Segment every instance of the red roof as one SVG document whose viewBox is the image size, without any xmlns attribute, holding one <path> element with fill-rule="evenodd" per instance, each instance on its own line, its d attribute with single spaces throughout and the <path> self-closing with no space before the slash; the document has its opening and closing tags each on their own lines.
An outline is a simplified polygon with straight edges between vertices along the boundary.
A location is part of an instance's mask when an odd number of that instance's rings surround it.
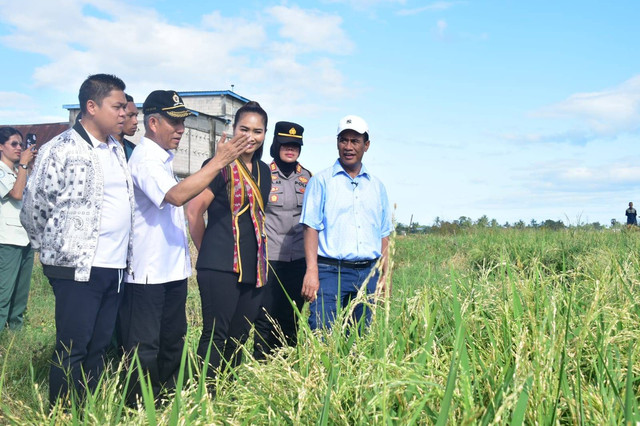
<svg viewBox="0 0 640 426">
<path fill-rule="evenodd" d="M 24 139 L 26 139 L 28 133 L 35 133 L 38 147 L 52 139 L 56 136 L 70 128 L 68 121 L 62 123 L 46 123 L 42 124 L 20 125 L 9 126 L 19 130 L 22 134 Z"/>
</svg>

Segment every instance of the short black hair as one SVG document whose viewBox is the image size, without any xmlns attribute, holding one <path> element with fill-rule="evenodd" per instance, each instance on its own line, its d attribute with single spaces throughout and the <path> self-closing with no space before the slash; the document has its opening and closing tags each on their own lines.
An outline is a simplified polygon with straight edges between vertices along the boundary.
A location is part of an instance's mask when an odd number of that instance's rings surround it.
<svg viewBox="0 0 640 426">
<path fill-rule="evenodd" d="M 89 76 L 82 84 L 79 91 L 79 99 L 81 112 L 86 115 L 86 106 L 88 101 L 92 100 L 100 106 L 104 98 L 108 97 L 112 90 L 117 90 L 124 91 L 126 87 L 125 83 L 119 78 L 113 75 L 107 74 L 95 74 Z"/>
<path fill-rule="evenodd" d="M 126 93 L 125 92 L 126 101 L 129 102 L 134 102 L 134 101 L 133 97 Z"/>
</svg>

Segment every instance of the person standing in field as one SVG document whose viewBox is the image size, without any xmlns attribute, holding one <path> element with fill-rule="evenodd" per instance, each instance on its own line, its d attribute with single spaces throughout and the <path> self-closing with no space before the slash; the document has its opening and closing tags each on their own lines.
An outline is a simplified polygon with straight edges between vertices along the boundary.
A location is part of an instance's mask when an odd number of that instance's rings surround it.
<svg viewBox="0 0 640 426">
<path fill-rule="evenodd" d="M 125 352 L 132 355 L 135 349 L 142 368 L 150 377 L 154 396 L 158 397 L 161 391 L 173 388 L 180 364 L 187 324 L 185 308 L 187 293 L 187 278 L 192 274 L 183 205 L 202 191 L 227 164 L 235 160 L 247 146 L 248 137 L 239 135 L 227 143 L 223 140 L 219 145 L 216 157 L 199 171 L 178 182 L 173 171 L 173 152 L 178 146 L 185 129 L 184 120 L 193 113 L 185 107 L 183 100 L 174 90 L 157 90 L 150 93 L 143 105 L 145 136 L 133 152 L 129 164 L 134 185 L 135 207 L 132 271 L 126 274 L 124 297 L 119 313 L 120 332 Z M 141 394 L 139 380 L 134 377 L 133 385 L 128 395 L 128 402 L 131 406 Z"/>
<path fill-rule="evenodd" d="M 305 299 L 311 302 L 309 322 L 311 329 L 331 328 L 338 311 L 350 301 L 366 282 L 366 294 L 371 295 L 378 289 L 388 297 L 392 285 L 388 278 L 387 261 L 388 238 L 393 229 L 387 195 L 384 185 L 369 173 L 362 160 L 370 145 L 368 124 L 361 118 L 350 114 L 340 120 L 337 133 L 337 145 L 339 157 L 331 168 L 326 169 L 312 177 L 306 189 L 300 222 L 304 225 L 304 242 L 306 262 L 306 271 L 303 282 L 302 294 Z M 363 316 L 367 325 L 371 319 L 371 310 L 361 304 L 354 308 L 353 319 L 357 324 Z"/>
<path fill-rule="evenodd" d="M 127 101 L 127 105 L 125 110 L 126 114 L 122 132 L 117 135 L 114 135 L 123 148 L 127 161 L 129 161 L 132 153 L 136 146 L 133 142 L 127 139 L 126 136 L 132 137 L 136 133 L 138 125 L 138 109 L 134 101 L 133 97 L 125 93 L 125 96 Z"/>
<path fill-rule="evenodd" d="M 637 214 L 636 210 L 633 206 L 633 202 L 629 202 L 629 207 L 626 209 L 625 214 L 627 218 L 627 225 L 637 225 Z"/>
<path fill-rule="evenodd" d="M 98 74 L 87 77 L 79 89 L 79 99 L 82 117 L 74 126 L 42 146 L 24 193 L 23 206 L 20 217 L 34 249 L 39 249 L 44 274 L 48 277 L 55 296 L 56 343 L 50 373 L 50 401 L 53 406 L 59 397 L 66 398 L 75 391 L 82 398 L 87 391 L 93 392 L 104 367 L 104 355 L 111 338 L 120 301 L 123 272 L 131 260 L 133 209 L 133 187 L 123 150 L 111 135 L 121 133 L 125 118 L 126 99 L 124 82 L 113 75 Z"/>
<path fill-rule="evenodd" d="M 125 93 L 127 104 L 125 111 L 125 123 L 124 121 L 122 132 L 113 136 L 120 144 L 124 151 L 126 160 L 129 161 L 132 153 L 136 146 L 135 144 L 126 138 L 126 136 L 132 137 L 137 132 L 138 121 L 137 117 L 138 113 L 138 109 L 133 99 L 133 97 Z M 113 356 L 117 359 L 122 356 L 122 342 L 119 334 L 120 332 L 119 322 L 116 317 L 116 324 L 110 345 L 107 351 L 107 355 Z"/>
<path fill-rule="evenodd" d="M 304 255 L 303 226 L 299 221 L 306 186 L 312 174 L 297 161 L 303 144 L 303 127 L 295 123 L 282 121 L 276 123 L 273 142 L 270 149 L 270 153 L 274 160 L 270 164 L 272 186 L 266 209 L 266 229 L 268 241 L 268 249 L 269 267 L 267 284 L 264 290 L 262 308 L 255 325 L 256 333 L 254 348 L 254 358 L 263 359 L 267 353 L 282 345 L 280 332 L 289 346 L 295 346 L 297 342 L 297 317 L 295 307 L 301 312 L 304 301 L 301 292 L 306 266 Z"/>
<path fill-rule="evenodd" d="M 27 306 L 32 271 L 34 260 L 34 254 L 26 232 L 20 222 L 19 216 L 22 205 L 23 190 L 26 186 L 29 164 L 36 155 L 36 151 L 24 148 L 22 135 L 19 131 L 11 127 L 1 127 L 0 132 L 0 332 L 7 324 L 10 330 L 18 330 L 22 328 L 23 322 L 23 315 Z"/>
<path fill-rule="evenodd" d="M 242 361 L 238 346 L 246 341 L 251 327 L 259 312 L 263 288 L 267 278 L 267 239 L 265 227 L 265 208 L 271 188 L 271 174 L 268 166 L 261 159 L 268 120 L 266 112 L 257 102 L 251 101 L 236 111 L 233 127 L 235 137 L 246 135 L 249 144 L 239 158 L 224 169 L 202 193 L 192 200 L 187 209 L 190 231 L 193 241 L 199 252 L 196 268 L 201 299 L 203 327 L 197 352 L 203 361 L 209 352 L 208 377 L 215 377 L 219 368 L 224 368 L 223 362 L 234 368 Z M 206 228 L 203 215 L 209 213 Z"/>
</svg>

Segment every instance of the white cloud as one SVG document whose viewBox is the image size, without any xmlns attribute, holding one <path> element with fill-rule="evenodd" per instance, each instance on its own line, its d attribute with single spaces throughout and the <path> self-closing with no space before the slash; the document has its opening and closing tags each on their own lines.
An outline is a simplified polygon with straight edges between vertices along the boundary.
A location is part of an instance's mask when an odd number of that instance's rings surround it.
<svg viewBox="0 0 640 426">
<path fill-rule="evenodd" d="M 33 110 L 36 106 L 34 100 L 26 94 L 15 92 L 0 92 L 0 122 L 8 123 L 9 122 L 13 122 L 14 117 L 20 118 L 12 124 L 17 124 L 21 123 L 22 118 L 27 116 L 28 114 L 33 115 Z"/>
<path fill-rule="evenodd" d="M 457 4 L 463 3 L 459 1 L 437 1 L 421 7 L 409 9 L 403 9 L 398 11 L 396 15 L 405 16 L 416 15 L 424 12 L 437 11 L 441 11 L 449 9 Z"/>
<path fill-rule="evenodd" d="M 596 140 L 613 140 L 620 137 L 640 130 L 640 74 L 627 80 L 616 87 L 594 92 L 584 92 L 571 95 L 565 100 L 540 109 L 530 114 L 531 118 L 542 119 L 543 128 L 552 126 L 556 129 L 552 131 L 540 130 L 528 133 L 509 132 L 497 136 L 504 140 L 519 143 L 568 143 L 574 145 L 584 145 Z"/>
<path fill-rule="evenodd" d="M 174 24 L 170 17 L 161 15 L 153 9 L 131 6 L 122 0 L 63 0 L 55 2 L 34 0 L 27 6 L 13 2 L 0 4 L 0 21 L 7 23 L 10 30 L 0 41 L 13 49 L 37 53 L 47 58 L 47 62 L 35 70 L 32 77 L 34 86 L 75 94 L 80 84 L 90 73 L 103 72 L 116 74 L 127 83 L 127 90 L 138 99 L 157 88 L 172 88 L 178 90 L 211 90 L 228 88 L 234 83 L 237 92 L 248 97 L 277 99 L 283 89 L 296 95 L 287 101 L 297 101 L 304 111 L 312 110 L 314 104 L 322 104 L 345 94 L 342 74 L 331 59 L 333 55 L 353 51 L 353 44 L 341 27 L 342 21 L 339 16 L 291 7 L 280 6 L 266 10 L 267 20 L 257 10 L 255 16 L 243 18 L 227 18 L 217 11 L 204 15 L 200 22 L 192 25 Z M 312 57 L 302 59 L 301 54 L 314 52 Z M 268 38 L 273 32 L 280 36 Z"/>
<path fill-rule="evenodd" d="M 583 164 L 573 159 L 563 159 L 540 162 L 520 169 L 507 172 L 509 178 L 501 185 L 489 193 L 482 193 L 473 205 L 477 210 L 491 217 L 504 217 L 509 220 L 525 219 L 533 217 L 537 219 L 560 219 L 572 222 L 598 220 L 608 224 L 611 217 L 618 216 L 623 212 L 629 197 L 634 198 L 628 194 L 633 194 L 640 178 L 640 168 L 632 165 L 640 160 L 638 157 L 629 160 L 605 162 L 601 164 Z M 506 213 L 511 217 L 505 217 Z"/>
<path fill-rule="evenodd" d="M 448 25 L 446 21 L 442 19 L 437 21 L 436 25 L 435 32 L 437 38 L 443 40 L 446 36 L 446 32 Z"/>
<path fill-rule="evenodd" d="M 540 110 L 535 115 L 539 117 L 569 119 L 577 121 L 585 131 L 594 133 L 595 135 L 610 136 L 620 133 L 635 131 L 640 127 L 640 74 L 633 77 L 616 87 L 595 92 L 586 92 L 573 94 L 563 101 Z"/>
<path fill-rule="evenodd" d="M 363 10 L 372 8 L 382 4 L 405 4 L 406 0 L 326 0 L 327 3 L 339 3 L 346 4 L 355 9 L 359 10 Z"/>
<path fill-rule="evenodd" d="M 293 64 L 286 58 L 274 58 L 264 64 L 260 72 L 250 86 L 250 90 L 272 116 L 309 115 L 316 115 L 320 112 L 333 109 L 334 102 L 317 102 L 314 98 L 309 96 L 310 92 L 326 99 L 345 99 L 355 94 L 354 90 L 345 91 L 343 78 L 331 59 L 320 59 L 305 65 Z M 318 81 L 331 82 L 331 84 L 322 84 L 318 85 Z M 270 81 L 268 85 L 264 85 L 264 81 Z M 311 74 L 314 78 L 308 78 Z"/>
<path fill-rule="evenodd" d="M 595 176 L 594 170 L 592 170 L 586 167 L 575 167 L 563 171 L 560 176 L 565 179 L 574 181 L 578 181 L 593 180 Z"/>
<path fill-rule="evenodd" d="M 60 119 L 66 115 L 63 113 L 57 116 L 53 116 L 48 114 L 42 114 L 40 111 L 42 104 L 34 99 L 29 95 L 17 92 L 0 92 L 0 123 L 12 125 L 23 124 L 37 122 L 56 122 L 65 121 Z"/>
<path fill-rule="evenodd" d="M 281 24 L 279 32 L 282 37 L 293 41 L 307 52 L 312 51 L 323 51 L 338 54 L 347 54 L 352 51 L 353 45 L 341 28 L 342 18 L 337 15 L 332 15 L 317 11 L 305 10 L 295 7 L 275 6 L 266 11 Z"/>
<path fill-rule="evenodd" d="M 586 165 L 574 160 L 559 160 L 536 164 L 522 171 L 521 180 L 527 187 L 542 191 L 564 195 L 587 192 L 602 193 L 626 192 L 635 187 L 640 179 L 640 166 L 633 165 L 640 159 L 636 158 L 622 161 L 614 161 L 591 165 Z"/>
<path fill-rule="evenodd" d="M 532 143 L 539 144 L 544 143 L 548 144 L 567 143 L 575 145 L 585 145 L 589 142 L 597 138 L 602 138 L 603 135 L 599 135 L 586 128 L 572 128 L 572 129 L 556 132 L 551 132 L 525 133 L 521 134 L 515 133 L 507 133 L 499 134 L 498 137 L 504 140 L 519 143 Z M 609 139 L 613 137 L 610 135 Z"/>
<path fill-rule="evenodd" d="M 624 166 L 610 170 L 610 175 L 613 180 L 617 182 L 630 182 L 634 183 L 640 181 L 640 167 L 636 166 Z"/>
<path fill-rule="evenodd" d="M 8 108 L 18 108 L 31 105 L 33 100 L 27 95 L 22 93 L 14 92 L 0 92 L 0 105 L 4 106 Z"/>
</svg>

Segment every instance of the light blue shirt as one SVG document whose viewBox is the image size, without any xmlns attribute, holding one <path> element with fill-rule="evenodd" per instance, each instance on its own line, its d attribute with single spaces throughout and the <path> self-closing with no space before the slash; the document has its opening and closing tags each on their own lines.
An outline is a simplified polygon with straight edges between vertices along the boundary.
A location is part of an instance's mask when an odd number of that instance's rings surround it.
<svg viewBox="0 0 640 426">
<path fill-rule="evenodd" d="M 337 160 L 332 168 L 328 168 L 313 176 L 306 187 L 300 222 L 319 232 L 319 240 L 318 255 L 348 261 L 373 259 L 381 256 L 381 239 L 391 234 L 393 228 L 386 190 L 381 181 L 369 174 L 363 163 L 359 174 L 352 179 Z"/>
</svg>

